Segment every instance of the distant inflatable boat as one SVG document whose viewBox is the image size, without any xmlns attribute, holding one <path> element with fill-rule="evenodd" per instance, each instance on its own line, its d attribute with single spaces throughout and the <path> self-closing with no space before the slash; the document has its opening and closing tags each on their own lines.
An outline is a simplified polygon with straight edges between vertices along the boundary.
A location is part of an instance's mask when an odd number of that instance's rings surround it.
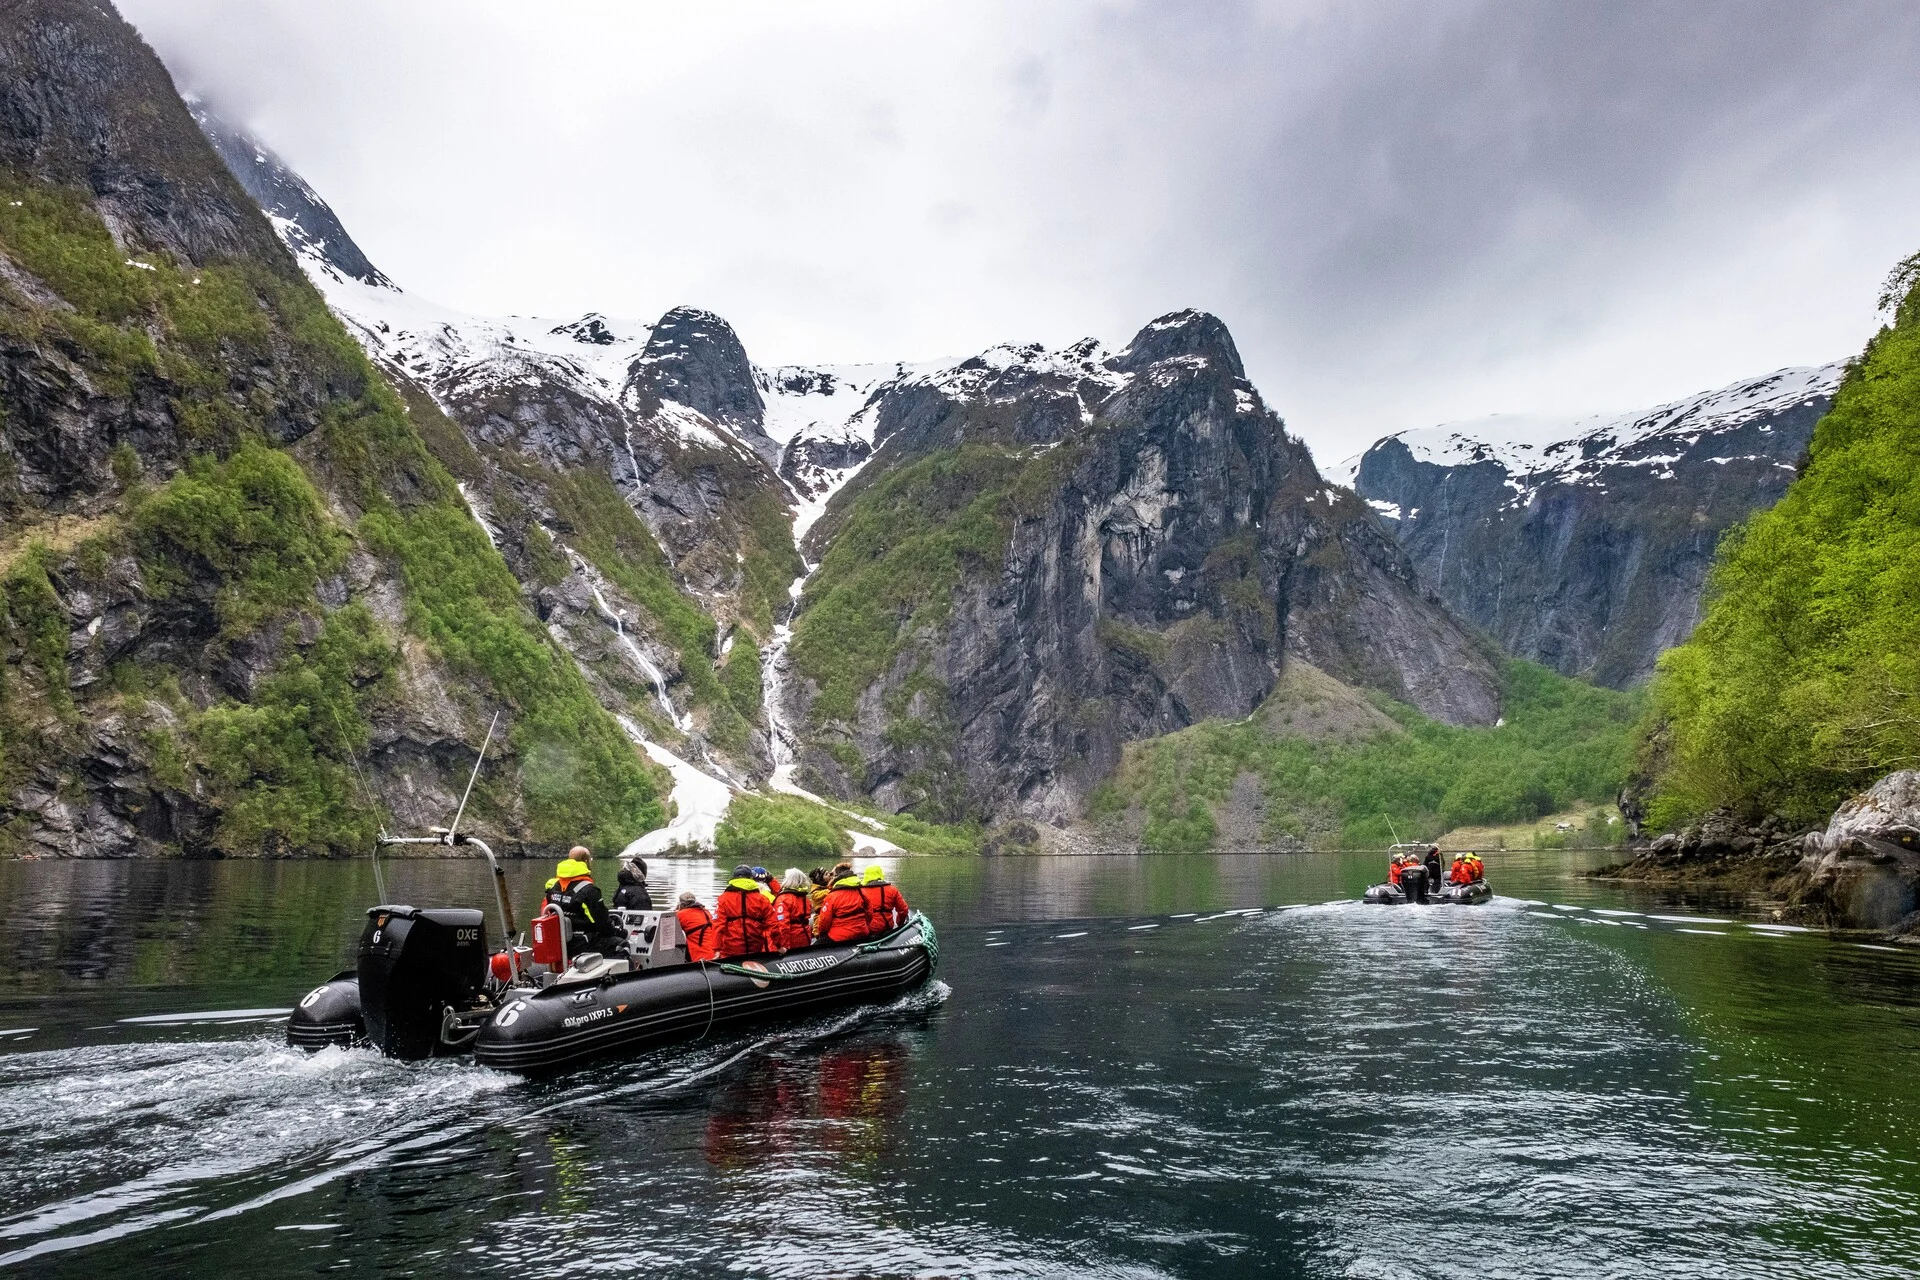
<svg viewBox="0 0 1920 1280">
<path fill-rule="evenodd" d="M 450 843 L 477 846 L 492 865 L 507 950 L 489 953 L 485 914 L 475 909 L 386 905 L 369 908 L 354 970 L 340 973 L 302 998 L 288 1019 L 287 1043 L 305 1049 L 367 1045 L 392 1058 L 417 1059 L 473 1052 L 478 1063 L 531 1075 L 559 1070 L 583 1061 L 697 1040 L 856 1004 L 890 1001 L 928 982 L 938 963 L 938 939 L 932 923 L 917 912 L 887 934 L 851 944 L 818 946 L 780 954 L 688 963 L 672 912 L 612 911 L 627 940 L 622 954 L 610 957 L 593 951 L 570 958 L 564 917 L 546 913 L 534 920 L 533 946 L 518 946 L 503 873 L 484 842 L 462 835 Z M 443 843 L 425 838 L 382 843 Z"/>
</svg>

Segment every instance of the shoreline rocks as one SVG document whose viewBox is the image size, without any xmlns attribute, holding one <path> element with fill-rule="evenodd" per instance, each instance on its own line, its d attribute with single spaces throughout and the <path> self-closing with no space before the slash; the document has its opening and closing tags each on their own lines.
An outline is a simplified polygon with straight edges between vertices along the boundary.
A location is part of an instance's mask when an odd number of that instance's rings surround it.
<svg viewBox="0 0 1920 1280">
<path fill-rule="evenodd" d="M 1839 806 L 1824 829 L 1807 830 L 1774 815 L 1750 825 L 1719 809 L 1678 833 L 1665 833 L 1644 846 L 1631 861 L 1591 872 L 1595 878 L 1712 888 L 1761 895 L 1776 901 L 1775 915 L 1837 929 L 1878 931 L 1894 939 L 1920 944 L 1920 792 L 1920 770 L 1895 771 Z"/>
</svg>

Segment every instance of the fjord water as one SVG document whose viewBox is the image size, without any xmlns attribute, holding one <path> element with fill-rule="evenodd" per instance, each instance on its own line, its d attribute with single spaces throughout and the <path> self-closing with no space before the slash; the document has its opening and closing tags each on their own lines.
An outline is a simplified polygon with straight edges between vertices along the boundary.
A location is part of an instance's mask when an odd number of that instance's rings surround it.
<svg viewBox="0 0 1920 1280">
<path fill-rule="evenodd" d="M 898 1004 L 529 1083 L 454 1061 L 398 1065 L 361 1052 L 286 1050 L 279 1012 L 348 960 L 373 880 L 366 863 L 0 863 L 0 1176 L 0 1268 L 49 1276 L 469 1274 L 1575 1276 L 1912 1275 L 1920 1172 L 1908 1098 L 1920 1037 L 1915 958 L 1850 942 L 1751 927 L 1718 904 L 1676 905 L 1581 879 L 1578 855 L 1527 853 L 1491 859 L 1501 898 L 1485 908 L 1376 909 L 1347 902 L 1377 870 L 1362 856 L 902 859 L 895 878 L 940 923 L 940 981 Z M 485 884 L 473 862 L 390 863 L 391 899 L 484 904 Z M 711 863 L 660 863 L 655 884 L 711 886 Z M 545 870 L 513 867 L 523 911 Z"/>
</svg>

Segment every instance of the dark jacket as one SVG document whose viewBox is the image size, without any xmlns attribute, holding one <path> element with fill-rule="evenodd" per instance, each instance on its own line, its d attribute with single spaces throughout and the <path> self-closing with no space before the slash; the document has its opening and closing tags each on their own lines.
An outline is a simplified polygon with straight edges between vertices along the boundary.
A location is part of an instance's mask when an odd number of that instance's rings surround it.
<svg viewBox="0 0 1920 1280">
<path fill-rule="evenodd" d="M 554 903 L 572 922 L 575 935 L 584 935 L 590 945 L 597 945 L 618 936 L 600 889 L 590 878 L 577 877 L 555 883 L 546 895 L 547 901 Z"/>
<path fill-rule="evenodd" d="M 653 910 L 654 906 L 648 887 L 635 871 L 624 866 L 618 873 L 618 886 L 612 904 L 615 908 L 638 910 Z"/>
</svg>

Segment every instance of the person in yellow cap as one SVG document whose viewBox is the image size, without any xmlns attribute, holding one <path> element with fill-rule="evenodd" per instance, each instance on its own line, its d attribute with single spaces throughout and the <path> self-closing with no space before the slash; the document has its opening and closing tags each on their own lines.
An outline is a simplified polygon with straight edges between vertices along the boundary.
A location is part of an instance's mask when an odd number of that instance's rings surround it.
<svg viewBox="0 0 1920 1280">
<path fill-rule="evenodd" d="M 557 865 L 555 877 L 547 881 L 545 900 L 553 904 L 571 920 L 576 937 L 581 939 L 571 947 L 574 952 L 591 949 L 610 954 L 609 947 L 623 944 L 624 940 L 614 926 L 600 890 L 592 879 L 592 853 L 586 846 L 574 846 Z"/>
<path fill-rule="evenodd" d="M 876 935 L 889 932 L 906 922 L 909 912 L 908 904 L 897 888 L 885 879 L 884 869 L 877 863 L 866 867 L 861 879 L 861 892 L 868 918 L 870 935 Z"/>
</svg>

